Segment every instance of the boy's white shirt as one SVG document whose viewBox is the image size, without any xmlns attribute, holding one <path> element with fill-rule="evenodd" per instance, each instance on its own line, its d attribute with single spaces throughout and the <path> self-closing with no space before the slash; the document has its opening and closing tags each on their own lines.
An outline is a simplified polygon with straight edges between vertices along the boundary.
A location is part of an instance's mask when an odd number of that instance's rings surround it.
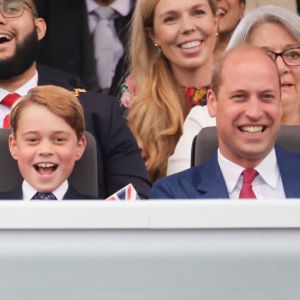
<svg viewBox="0 0 300 300">
<path fill-rule="evenodd" d="M 28 201 L 30 201 L 32 198 L 38 191 L 33 188 L 26 180 L 24 180 L 22 186 L 23 196 L 23 200 Z M 57 200 L 62 201 L 69 187 L 68 180 L 65 180 L 58 188 L 53 191 L 52 192 L 57 199 Z"/>
</svg>

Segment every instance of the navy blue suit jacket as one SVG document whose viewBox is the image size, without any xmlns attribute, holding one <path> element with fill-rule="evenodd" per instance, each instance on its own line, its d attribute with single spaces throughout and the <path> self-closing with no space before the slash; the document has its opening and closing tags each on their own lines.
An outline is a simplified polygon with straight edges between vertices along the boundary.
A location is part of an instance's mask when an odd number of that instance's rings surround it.
<svg viewBox="0 0 300 300">
<path fill-rule="evenodd" d="M 156 182 L 150 192 L 150 199 L 188 199 L 206 199 L 229 198 L 227 189 L 217 158 L 217 152 L 215 152 L 211 158 L 203 164 L 161 179 Z M 276 145 L 275 150 L 286 198 L 300 198 L 300 154 L 296 153 L 292 153 Z"/>
<path fill-rule="evenodd" d="M 13 189 L 7 192 L 0 192 L 0 200 L 22 200 L 23 196 L 22 187 L 22 185 L 18 185 Z M 73 187 L 69 185 L 69 187 L 63 199 L 65 200 L 69 200 L 74 199 L 74 200 L 83 199 L 87 200 L 88 199 L 96 199 L 93 197 L 84 195 L 77 192 Z"/>
<path fill-rule="evenodd" d="M 78 97 L 85 113 L 86 130 L 93 134 L 96 140 L 97 145 L 98 177 L 98 185 L 99 197 L 102 199 L 107 197 L 114 193 L 131 182 L 141 198 L 147 198 L 151 186 L 145 166 L 135 139 L 133 135 L 128 127 L 121 108 L 117 99 L 104 93 L 94 92 L 82 92 Z M 63 87 L 72 91 L 77 84 L 77 79 L 61 70 L 42 65 L 37 65 L 38 75 L 38 85 L 45 85 L 50 84 Z"/>
</svg>

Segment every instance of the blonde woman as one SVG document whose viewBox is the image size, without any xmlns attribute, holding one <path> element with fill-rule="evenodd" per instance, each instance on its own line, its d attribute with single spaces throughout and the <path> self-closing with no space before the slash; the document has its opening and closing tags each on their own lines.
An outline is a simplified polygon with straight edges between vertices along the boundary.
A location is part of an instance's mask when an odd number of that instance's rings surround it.
<svg viewBox="0 0 300 300">
<path fill-rule="evenodd" d="M 217 29 L 216 8 L 213 0 L 186 0 L 182 1 L 166 0 L 138 0 L 135 8 L 132 25 L 130 52 L 131 75 L 127 79 L 126 89 L 123 87 L 122 103 L 128 108 L 128 123 L 141 148 L 149 174 L 153 181 L 160 177 L 165 176 L 168 158 L 173 152 L 177 142 L 182 132 L 183 121 L 193 105 L 206 105 L 205 95 L 211 78 L 211 68 L 213 61 L 213 53 L 215 48 Z"/>
</svg>

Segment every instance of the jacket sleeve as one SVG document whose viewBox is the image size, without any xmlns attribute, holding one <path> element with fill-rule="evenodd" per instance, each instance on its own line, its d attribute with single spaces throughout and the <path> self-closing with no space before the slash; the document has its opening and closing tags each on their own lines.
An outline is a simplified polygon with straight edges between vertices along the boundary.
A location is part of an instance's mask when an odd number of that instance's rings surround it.
<svg viewBox="0 0 300 300">
<path fill-rule="evenodd" d="M 98 171 L 99 193 L 101 198 L 106 198 L 131 182 L 141 198 L 148 198 L 148 193 L 151 186 L 140 150 L 133 135 L 128 127 L 118 100 L 104 93 L 89 93 L 83 94 L 81 101 L 84 108 L 86 120 L 86 129 L 92 133 L 96 139 L 98 150 Z"/>
</svg>

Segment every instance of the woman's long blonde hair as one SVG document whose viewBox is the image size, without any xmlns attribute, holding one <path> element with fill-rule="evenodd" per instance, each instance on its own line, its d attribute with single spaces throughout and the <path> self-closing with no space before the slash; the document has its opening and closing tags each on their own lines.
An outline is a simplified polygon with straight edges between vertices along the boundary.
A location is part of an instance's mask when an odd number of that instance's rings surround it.
<svg viewBox="0 0 300 300">
<path fill-rule="evenodd" d="M 128 124 L 136 138 L 144 157 L 147 169 L 152 180 L 166 175 L 166 170 L 168 158 L 173 152 L 177 142 L 182 133 L 182 125 L 187 112 L 184 105 L 182 92 L 171 70 L 169 62 L 161 52 L 153 43 L 149 36 L 148 31 L 153 29 L 154 11 L 159 0 L 137 0 L 131 28 L 130 55 L 130 63 L 135 85 L 136 93 L 133 100 L 133 104 L 128 113 Z M 214 12 L 215 7 L 213 0 L 208 0 Z"/>
</svg>

